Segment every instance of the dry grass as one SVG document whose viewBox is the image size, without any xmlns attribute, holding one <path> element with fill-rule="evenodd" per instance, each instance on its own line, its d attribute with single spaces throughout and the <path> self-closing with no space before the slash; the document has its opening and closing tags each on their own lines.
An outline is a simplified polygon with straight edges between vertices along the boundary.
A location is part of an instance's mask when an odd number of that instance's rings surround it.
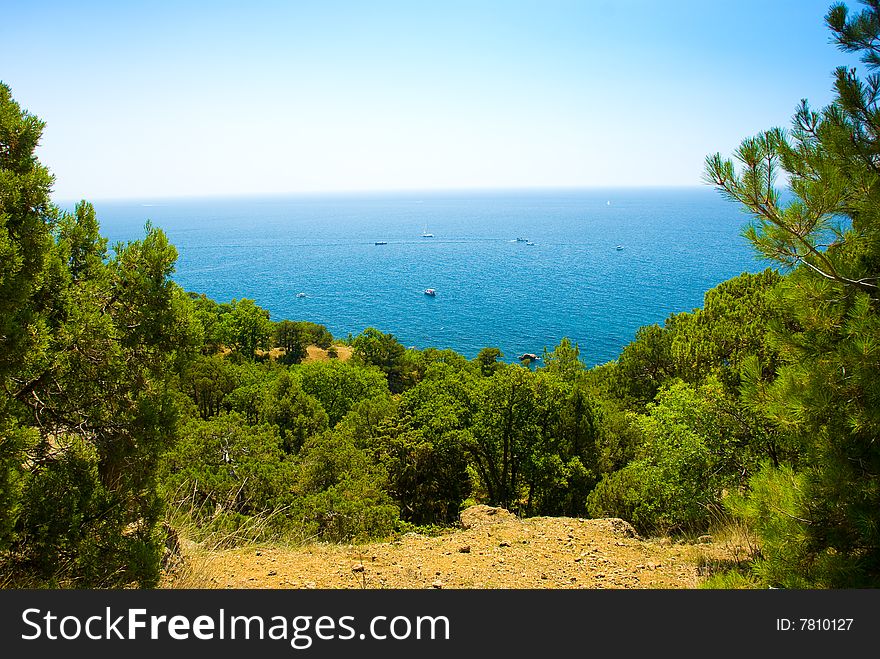
<svg viewBox="0 0 880 659">
<path fill-rule="evenodd" d="M 303 360 L 304 362 L 321 361 L 327 361 L 331 359 L 328 355 L 327 351 L 314 345 L 307 348 L 307 357 Z M 332 346 L 336 349 L 337 355 L 336 359 L 340 361 L 346 361 L 352 356 L 352 348 L 349 346 L 340 344 Z"/>
<path fill-rule="evenodd" d="M 307 355 L 303 361 L 303 363 L 316 361 L 321 362 L 333 359 L 328 354 L 328 350 L 319 347 L 315 345 L 307 346 Z M 342 344 L 335 344 L 331 347 L 336 350 L 337 356 L 334 358 L 340 361 L 346 361 L 352 356 L 352 347 Z M 274 347 L 267 351 L 256 349 L 255 354 L 260 357 L 264 357 L 268 356 L 271 360 L 278 360 L 284 353 L 284 348 Z M 220 354 L 227 354 L 231 351 L 227 349 Z"/>
<path fill-rule="evenodd" d="M 166 554 L 163 560 L 163 568 L 159 586 L 163 588 L 210 588 L 218 576 L 212 573 L 212 558 L 218 552 L 232 548 L 252 547 L 257 545 L 269 543 L 280 547 L 293 545 L 290 537 L 281 537 L 274 529 L 274 523 L 277 517 L 286 515 L 286 509 L 279 509 L 268 513 L 239 518 L 238 523 L 230 527 L 203 528 L 195 521 L 207 519 L 204 506 L 196 503 L 194 493 L 189 491 L 189 484 L 185 484 L 176 491 L 169 502 L 164 525 L 166 533 Z M 212 512 L 211 518 L 215 518 L 224 511 L 218 509 Z"/>
<path fill-rule="evenodd" d="M 757 536 L 743 522 L 723 513 L 719 512 L 715 517 L 711 530 L 711 545 L 695 545 L 703 550 L 694 556 L 700 576 L 710 581 L 711 587 L 753 587 L 754 583 L 749 577 L 751 564 L 761 554 Z"/>
<path fill-rule="evenodd" d="M 210 533 L 199 541 L 193 539 L 199 536 L 199 532 L 191 522 L 184 522 L 182 527 L 174 527 L 179 539 L 175 548 L 166 561 L 159 584 L 159 588 L 192 589 L 217 588 L 216 584 L 225 576 L 214 559 L 219 552 L 227 551 L 233 548 L 250 552 L 255 548 L 269 544 L 278 547 L 286 547 L 287 543 L 281 538 L 268 539 L 272 535 L 266 531 L 274 514 L 251 518 L 247 526 L 239 527 L 232 531 Z"/>
</svg>

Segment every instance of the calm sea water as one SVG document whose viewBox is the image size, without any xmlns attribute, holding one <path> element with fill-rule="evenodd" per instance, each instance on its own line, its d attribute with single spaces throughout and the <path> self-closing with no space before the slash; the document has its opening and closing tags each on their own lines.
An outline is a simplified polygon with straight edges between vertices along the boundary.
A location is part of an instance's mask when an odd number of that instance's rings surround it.
<svg viewBox="0 0 880 659">
<path fill-rule="evenodd" d="M 642 324 L 661 323 L 668 314 L 701 307 L 705 291 L 731 276 L 763 268 L 740 233 L 748 217 L 709 188 L 503 192 L 417 193 L 95 202 L 104 235 L 112 242 L 141 238 L 146 219 L 164 229 L 180 253 L 175 280 L 187 290 L 202 292 L 219 301 L 248 297 L 270 311 L 273 319 L 308 320 L 325 324 L 335 336 L 358 333 L 370 325 L 394 334 L 407 346 L 452 348 L 471 358 L 484 346 L 497 346 L 511 362 L 521 353 L 551 349 L 565 336 L 580 345 L 582 359 L 590 365 L 614 359 Z M 425 288 L 436 289 L 436 297 L 424 295 Z"/>
</svg>

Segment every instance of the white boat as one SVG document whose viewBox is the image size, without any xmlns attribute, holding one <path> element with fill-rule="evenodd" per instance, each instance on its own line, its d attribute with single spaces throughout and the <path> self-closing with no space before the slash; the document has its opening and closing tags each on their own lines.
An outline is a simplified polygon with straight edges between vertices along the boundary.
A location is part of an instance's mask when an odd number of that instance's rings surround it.
<svg viewBox="0 0 880 659">
<path fill-rule="evenodd" d="M 298 298 L 303 298 L 307 297 L 305 293 L 304 292 L 300 292 L 295 296 Z"/>
<path fill-rule="evenodd" d="M 422 235 L 423 238 L 433 238 L 435 234 L 427 232 L 427 225 L 425 225 Z"/>
<path fill-rule="evenodd" d="M 624 249 L 623 245 L 617 245 L 616 250 L 618 251 L 622 251 Z"/>
<path fill-rule="evenodd" d="M 526 244 L 528 246 L 534 246 L 537 244 L 531 241 L 527 241 Z"/>
<path fill-rule="evenodd" d="M 424 290 L 424 294 L 432 297 L 436 296 L 436 292 L 434 288 L 428 288 Z"/>
</svg>

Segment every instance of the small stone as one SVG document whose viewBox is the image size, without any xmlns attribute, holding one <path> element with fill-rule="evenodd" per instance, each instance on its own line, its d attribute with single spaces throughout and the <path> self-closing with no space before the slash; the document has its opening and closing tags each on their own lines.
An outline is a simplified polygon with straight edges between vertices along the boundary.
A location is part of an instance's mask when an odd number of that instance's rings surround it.
<svg viewBox="0 0 880 659">
<path fill-rule="evenodd" d="M 308 589 L 314 589 L 316 588 L 316 584 L 314 581 L 310 581 L 305 583 L 305 588 Z"/>
<path fill-rule="evenodd" d="M 272 570 L 268 572 L 268 576 L 273 576 L 277 575 L 277 571 L 276 570 Z"/>
<path fill-rule="evenodd" d="M 469 553 L 471 552 L 471 548 L 468 544 L 463 546 L 459 547 L 458 551 L 461 553 Z"/>
<path fill-rule="evenodd" d="M 509 547 L 511 546 L 509 542 L 507 541 L 502 541 L 499 543 L 499 547 Z"/>
<path fill-rule="evenodd" d="M 256 556 L 262 556 L 262 552 L 260 551 L 256 551 Z"/>
<path fill-rule="evenodd" d="M 359 572 L 363 572 L 365 569 L 363 565 L 364 564 L 358 563 L 352 566 L 352 572 L 359 573 Z"/>
<path fill-rule="evenodd" d="M 438 580 L 433 581 L 431 585 L 433 589 L 442 589 L 443 587 L 443 583 L 441 580 L 437 579 Z"/>
</svg>

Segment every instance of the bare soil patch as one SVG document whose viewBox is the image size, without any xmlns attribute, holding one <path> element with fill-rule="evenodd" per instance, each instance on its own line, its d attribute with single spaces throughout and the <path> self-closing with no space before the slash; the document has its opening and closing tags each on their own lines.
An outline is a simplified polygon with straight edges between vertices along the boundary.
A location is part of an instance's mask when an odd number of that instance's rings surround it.
<svg viewBox="0 0 880 659">
<path fill-rule="evenodd" d="M 303 360 L 304 362 L 317 361 L 327 361 L 331 359 L 328 355 L 326 350 L 314 345 L 307 347 L 307 357 Z M 336 359 L 340 361 L 346 361 L 351 357 L 352 351 L 350 346 L 340 344 L 332 346 L 336 349 L 337 355 Z"/>
<path fill-rule="evenodd" d="M 198 547 L 184 548 L 185 557 L 198 568 L 190 570 L 185 585 L 174 574 L 166 575 L 164 587 L 242 588 L 395 589 L 432 588 L 475 589 L 532 588 L 546 589 L 567 588 L 664 588 L 683 589 L 699 587 L 700 565 L 713 558 L 722 558 L 726 548 L 705 541 L 696 545 L 671 543 L 668 539 L 640 539 L 629 524 L 620 519 L 533 518 L 519 519 L 506 511 L 479 506 L 480 512 L 469 509 L 462 514 L 463 528 L 436 537 L 410 533 L 392 541 L 355 545 L 314 544 L 301 547 L 255 546 L 198 554 Z"/>
</svg>

